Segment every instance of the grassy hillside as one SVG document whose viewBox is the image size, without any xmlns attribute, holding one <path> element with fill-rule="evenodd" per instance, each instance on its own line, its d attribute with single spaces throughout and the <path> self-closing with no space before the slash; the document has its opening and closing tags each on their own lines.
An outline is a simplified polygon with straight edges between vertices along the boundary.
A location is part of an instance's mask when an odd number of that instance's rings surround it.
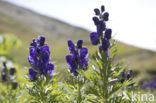
<svg viewBox="0 0 156 103">
<path fill-rule="evenodd" d="M 11 52 L 12 58 L 14 58 L 16 63 L 18 63 L 23 66 L 27 66 L 27 59 L 29 43 L 31 42 L 32 38 L 37 37 L 37 35 L 45 35 L 48 43 L 50 45 L 52 53 L 52 59 L 58 67 L 57 71 L 61 71 L 61 70 L 66 68 L 65 61 L 65 56 L 68 52 L 67 49 L 67 45 L 66 41 L 70 39 L 74 40 L 75 42 L 79 39 L 83 39 L 85 42 L 85 46 L 89 47 L 90 52 L 94 51 L 96 47 L 90 45 L 89 40 L 89 31 L 86 30 L 82 28 L 73 26 L 52 18 L 38 14 L 30 10 L 5 2 L 0 1 L 0 33 L 11 33 L 16 36 L 23 42 L 23 46 L 17 50 L 12 50 Z M 148 50 L 142 49 L 119 42 L 119 48 L 121 48 L 121 52 L 119 57 L 116 59 L 123 59 L 130 67 L 130 68 L 134 69 L 140 72 L 138 73 L 144 74 L 145 72 L 149 74 L 156 72 L 156 53 Z"/>
</svg>

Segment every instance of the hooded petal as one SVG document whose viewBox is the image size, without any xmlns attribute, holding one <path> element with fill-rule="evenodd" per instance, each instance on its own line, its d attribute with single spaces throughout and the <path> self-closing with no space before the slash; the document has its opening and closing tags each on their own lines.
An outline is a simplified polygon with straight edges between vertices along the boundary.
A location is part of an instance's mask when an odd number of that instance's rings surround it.
<svg viewBox="0 0 156 103">
<path fill-rule="evenodd" d="M 90 35 L 90 39 L 92 44 L 95 45 L 99 44 L 99 37 L 97 33 L 96 32 L 92 32 Z"/>
<path fill-rule="evenodd" d="M 112 30 L 110 29 L 106 29 L 105 34 L 105 36 L 108 40 L 111 39 Z"/>
<path fill-rule="evenodd" d="M 110 43 L 108 39 L 106 38 L 105 37 L 102 41 L 102 49 L 103 47 L 104 51 L 107 51 L 110 46 Z"/>
<path fill-rule="evenodd" d="M 80 57 L 82 58 L 86 58 L 84 57 L 88 56 L 88 49 L 85 47 L 83 47 L 80 51 Z"/>
<path fill-rule="evenodd" d="M 49 75 L 52 76 L 52 75 L 54 71 L 54 65 L 51 63 L 48 64 Z"/>
<path fill-rule="evenodd" d="M 40 46 L 43 46 L 45 42 L 45 37 L 43 36 L 39 36 L 37 40 Z"/>
<path fill-rule="evenodd" d="M 78 40 L 77 43 L 77 48 L 80 49 L 82 48 L 83 40 Z"/>
<path fill-rule="evenodd" d="M 75 50 L 75 45 L 72 40 L 68 40 L 68 48 L 71 53 L 73 53 Z"/>
</svg>

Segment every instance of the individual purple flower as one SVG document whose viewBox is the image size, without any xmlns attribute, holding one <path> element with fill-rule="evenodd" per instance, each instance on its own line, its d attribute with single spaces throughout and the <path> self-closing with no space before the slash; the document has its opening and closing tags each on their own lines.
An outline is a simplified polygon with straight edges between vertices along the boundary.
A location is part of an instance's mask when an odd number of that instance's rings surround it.
<svg viewBox="0 0 156 103">
<path fill-rule="evenodd" d="M 54 65 L 50 63 L 50 52 L 49 47 L 46 43 L 45 45 L 45 37 L 43 36 L 39 36 L 37 40 L 33 39 L 32 43 L 30 43 L 30 49 L 29 47 L 30 52 L 29 50 L 30 55 L 28 56 L 28 60 L 32 67 L 32 68 L 29 69 L 29 76 L 32 81 L 35 81 L 36 80 L 36 76 L 37 74 L 44 75 L 46 76 L 49 72 L 50 77 L 54 71 Z M 34 68 L 35 70 L 35 71 L 33 70 Z"/>
<path fill-rule="evenodd" d="M 99 20 L 98 17 L 93 17 L 94 24 L 97 25 L 99 24 Z"/>
<path fill-rule="evenodd" d="M 79 63 L 82 69 L 86 69 L 88 65 L 88 49 L 85 47 L 83 47 L 80 51 L 80 58 Z"/>
<path fill-rule="evenodd" d="M 51 63 L 49 63 L 48 66 L 49 75 L 52 76 L 52 75 L 54 71 L 54 65 Z"/>
<path fill-rule="evenodd" d="M 124 83 L 125 79 L 123 77 L 120 82 L 123 83 Z"/>
<path fill-rule="evenodd" d="M 107 12 L 106 11 L 103 15 L 103 19 L 104 21 L 108 21 L 109 17 L 108 19 L 109 16 L 109 13 Z"/>
<path fill-rule="evenodd" d="M 98 45 L 99 43 L 99 37 L 97 33 L 95 32 L 91 32 L 90 35 L 90 39 L 92 44 L 94 45 Z"/>
<path fill-rule="evenodd" d="M 102 41 L 102 47 L 104 51 L 107 51 L 110 46 L 110 43 L 108 39 L 104 38 Z"/>
<path fill-rule="evenodd" d="M 29 68 L 29 76 L 31 81 L 35 81 L 36 79 L 37 72 L 35 71 L 31 68 Z"/>
<path fill-rule="evenodd" d="M 75 45 L 72 40 L 68 40 L 68 48 L 71 53 L 75 51 Z"/>
<path fill-rule="evenodd" d="M 106 29 L 105 34 L 105 38 L 110 39 L 111 39 L 112 30 L 110 29 Z"/>
<path fill-rule="evenodd" d="M 105 8 L 103 4 L 101 7 L 101 12 L 104 12 L 105 10 Z"/>
<path fill-rule="evenodd" d="M 100 10 L 97 8 L 94 9 L 95 15 L 100 15 Z"/>
<path fill-rule="evenodd" d="M 106 29 L 106 25 L 104 21 L 100 20 L 99 23 L 100 27 L 102 31 Z"/>
<path fill-rule="evenodd" d="M 10 75 L 14 75 L 16 73 L 16 69 L 13 67 L 9 70 L 10 74 Z"/>
<path fill-rule="evenodd" d="M 69 67 L 68 69 L 70 73 L 71 73 L 75 76 L 78 76 L 78 72 L 77 71 L 78 69 L 82 69 L 85 70 L 87 68 L 88 64 L 88 49 L 86 47 L 82 47 L 83 40 L 82 42 L 82 40 L 78 40 L 77 43 L 77 45 L 76 45 L 70 40 L 69 39 L 68 44 L 69 44 L 69 40 L 71 42 L 74 48 L 73 47 L 73 52 L 69 52 L 72 53 L 66 56 L 66 60 L 67 64 Z M 68 45 L 68 49 L 69 47 L 70 49 L 71 45 Z"/>
<path fill-rule="evenodd" d="M 80 49 L 82 48 L 83 40 L 78 40 L 77 43 L 77 48 Z"/>
<path fill-rule="evenodd" d="M 43 46 L 45 42 L 45 37 L 43 36 L 41 36 L 39 37 L 37 42 L 38 42 L 40 46 Z"/>
</svg>

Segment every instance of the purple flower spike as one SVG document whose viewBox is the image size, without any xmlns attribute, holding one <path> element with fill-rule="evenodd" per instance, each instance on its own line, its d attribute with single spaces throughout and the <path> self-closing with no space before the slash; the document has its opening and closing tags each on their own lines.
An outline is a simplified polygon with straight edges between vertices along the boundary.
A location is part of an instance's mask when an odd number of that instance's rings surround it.
<svg viewBox="0 0 156 103">
<path fill-rule="evenodd" d="M 31 68 L 29 68 L 29 76 L 31 81 L 35 81 L 36 79 L 37 72 L 35 71 Z"/>
<path fill-rule="evenodd" d="M 78 76 L 78 74 L 77 70 L 80 69 L 85 70 L 87 68 L 88 64 L 88 59 L 87 61 L 88 53 L 88 49 L 86 47 L 82 47 L 83 40 L 82 42 L 82 40 L 78 40 L 77 45 L 76 47 L 75 45 L 73 46 L 74 43 L 70 40 L 70 44 L 72 44 L 72 47 L 71 45 L 69 46 L 74 48 L 72 48 L 73 50 L 73 52 L 69 52 L 72 54 L 70 55 L 66 55 L 66 61 L 68 66 L 69 66 L 68 70 L 72 75 L 77 76 Z M 69 45 L 69 40 L 68 43 Z"/>
<path fill-rule="evenodd" d="M 97 33 L 96 32 L 92 32 L 90 35 L 90 39 L 92 44 L 94 45 L 98 45 L 99 43 L 99 37 Z"/>
<path fill-rule="evenodd" d="M 111 39 L 112 30 L 110 29 L 106 29 L 105 33 L 105 37 L 108 39 Z"/>
<path fill-rule="evenodd" d="M 82 48 L 83 40 L 78 40 L 77 43 L 77 48 L 80 49 Z"/>
<path fill-rule="evenodd" d="M 37 79 L 36 74 L 42 75 L 46 76 L 48 73 L 49 70 L 49 75 L 52 76 L 52 74 L 54 71 L 54 65 L 50 63 L 50 52 L 49 47 L 46 43 L 45 45 L 45 37 L 43 36 L 39 36 L 37 40 L 33 39 L 33 42 L 30 44 L 28 60 L 32 67 L 29 70 L 29 76 L 31 80 L 31 81 L 35 81 Z M 32 68 L 33 68 L 37 71 L 34 71 Z"/>
</svg>

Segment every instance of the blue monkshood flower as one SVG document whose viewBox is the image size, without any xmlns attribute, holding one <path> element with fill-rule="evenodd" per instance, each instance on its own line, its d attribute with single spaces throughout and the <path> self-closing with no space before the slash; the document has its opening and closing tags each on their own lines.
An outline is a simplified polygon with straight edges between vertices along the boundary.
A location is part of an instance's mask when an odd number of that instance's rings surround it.
<svg viewBox="0 0 156 103">
<path fill-rule="evenodd" d="M 108 39 L 106 38 L 105 37 L 102 41 L 102 47 L 104 51 L 107 51 L 110 46 L 110 43 Z"/>
<path fill-rule="evenodd" d="M 105 34 L 105 38 L 110 39 L 111 39 L 112 30 L 110 29 L 106 29 Z"/>
<path fill-rule="evenodd" d="M 127 80 L 129 80 L 131 76 L 128 72 L 127 76 Z"/>
<path fill-rule="evenodd" d="M 123 83 L 124 83 L 125 79 L 123 77 L 120 82 Z"/>
<path fill-rule="evenodd" d="M 78 40 L 77 43 L 77 45 L 75 45 L 70 39 L 68 42 L 69 44 L 69 41 L 73 43 L 74 46 L 73 50 L 74 51 L 69 53 L 72 53 L 66 56 L 66 60 L 67 64 L 69 67 L 68 69 L 70 73 L 71 73 L 75 76 L 79 75 L 78 74 L 77 70 L 80 69 L 86 70 L 85 69 L 87 68 L 88 64 L 88 49 L 86 47 L 82 47 L 83 40 L 82 42 L 82 40 Z M 72 46 L 70 45 L 67 46 L 69 47 L 67 48 L 71 48 L 69 46 Z"/>
<path fill-rule="evenodd" d="M 95 15 L 100 15 L 100 10 L 97 8 L 94 9 Z"/>
<path fill-rule="evenodd" d="M 38 42 L 40 46 L 43 46 L 45 42 L 45 37 L 43 36 L 41 36 L 39 37 L 37 42 Z"/>
<path fill-rule="evenodd" d="M 40 36 L 37 40 L 33 39 L 32 43 L 30 45 L 29 49 L 29 53 L 30 55 L 28 56 L 28 60 L 32 67 L 32 68 L 29 69 L 29 76 L 32 81 L 35 81 L 36 80 L 36 76 L 38 72 L 41 75 L 46 75 L 48 72 L 51 77 L 52 75 L 52 74 L 54 71 L 54 66 L 51 62 L 50 64 L 50 52 L 49 47 L 46 43 L 45 45 L 45 38 L 44 36 Z M 35 70 L 35 71 L 33 70 L 34 68 Z"/>
<path fill-rule="evenodd" d="M 77 43 L 77 48 L 80 49 L 82 48 L 83 40 L 78 40 Z"/>
<path fill-rule="evenodd" d="M 75 50 L 75 45 L 72 40 L 68 40 L 68 51 L 69 49 L 70 53 L 73 53 Z"/>
<path fill-rule="evenodd" d="M 149 87 L 152 88 L 156 88 L 156 81 L 152 80 L 149 82 Z"/>
<path fill-rule="evenodd" d="M 35 71 L 31 68 L 29 68 L 29 76 L 31 81 L 35 81 L 36 79 L 37 72 Z"/>
<path fill-rule="evenodd" d="M 109 17 L 108 19 L 109 16 L 109 13 L 107 12 L 106 11 L 103 15 L 103 19 L 104 21 L 108 21 Z"/>
<path fill-rule="evenodd" d="M 102 31 L 106 29 L 106 25 L 104 21 L 100 20 L 99 23 L 100 27 Z"/>
<path fill-rule="evenodd" d="M 97 25 L 99 24 L 99 20 L 98 17 L 93 17 L 94 24 Z"/>
<path fill-rule="evenodd" d="M 103 34 L 103 31 L 100 25 L 97 25 L 96 28 L 99 39 Z"/>
<path fill-rule="evenodd" d="M 9 72 L 10 72 L 10 75 L 14 75 L 16 73 L 16 69 L 14 68 L 15 67 L 11 68 Z"/>
<path fill-rule="evenodd" d="M 149 81 L 148 85 L 152 90 L 152 88 L 156 88 L 156 76 L 154 76 L 152 80 Z"/>
<path fill-rule="evenodd" d="M 98 45 L 99 43 L 99 37 L 97 33 L 95 32 L 91 32 L 90 35 L 90 39 L 92 44 L 94 45 Z"/>
<path fill-rule="evenodd" d="M 105 28 L 107 27 L 106 25 L 106 21 L 108 21 L 109 14 L 108 12 L 104 12 L 105 10 L 105 8 L 102 4 L 101 9 L 101 14 L 99 15 L 97 15 L 94 17 L 93 18 L 94 23 L 96 27 L 96 32 L 91 32 L 90 35 L 90 40 L 93 45 L 98 45 L 99 43 L 99 48 L 100 54 L 103 50 L 106 54 L 109 54 L 109 51 L 108 50 L 110 46 L 110 41 L 109 41 L 111 38 L 112 30 L 110 29 Z M 96 11 L 100 12 L 99 9 L 96 8 L 96 9 L 93 10 Z M 101 43 L 103 44 L 100 44 Z"/>
<path fill-rule="evenodd" d="M 74 60 L 73 56 L 71 55 L 67 55 L 66 57 L 67 65 L 70 67 L 68 68 L 70 72 L 71 73 L 77 72 L 76 71 L 78 68 L 78 66 Z"/>
<path fill-rule="evenodd" d="M 105 10 L 105 8 L 103 4 L 101 7 L 101 12 L 104 12 Z"/>
<path fill-rule="evenodd" d="M 86 69 L 88 65 L 88 49 L 85 47 L 83 47 L 80 51 L 80 58 L 79 63 L 82 69 Z"/>
</svg>

